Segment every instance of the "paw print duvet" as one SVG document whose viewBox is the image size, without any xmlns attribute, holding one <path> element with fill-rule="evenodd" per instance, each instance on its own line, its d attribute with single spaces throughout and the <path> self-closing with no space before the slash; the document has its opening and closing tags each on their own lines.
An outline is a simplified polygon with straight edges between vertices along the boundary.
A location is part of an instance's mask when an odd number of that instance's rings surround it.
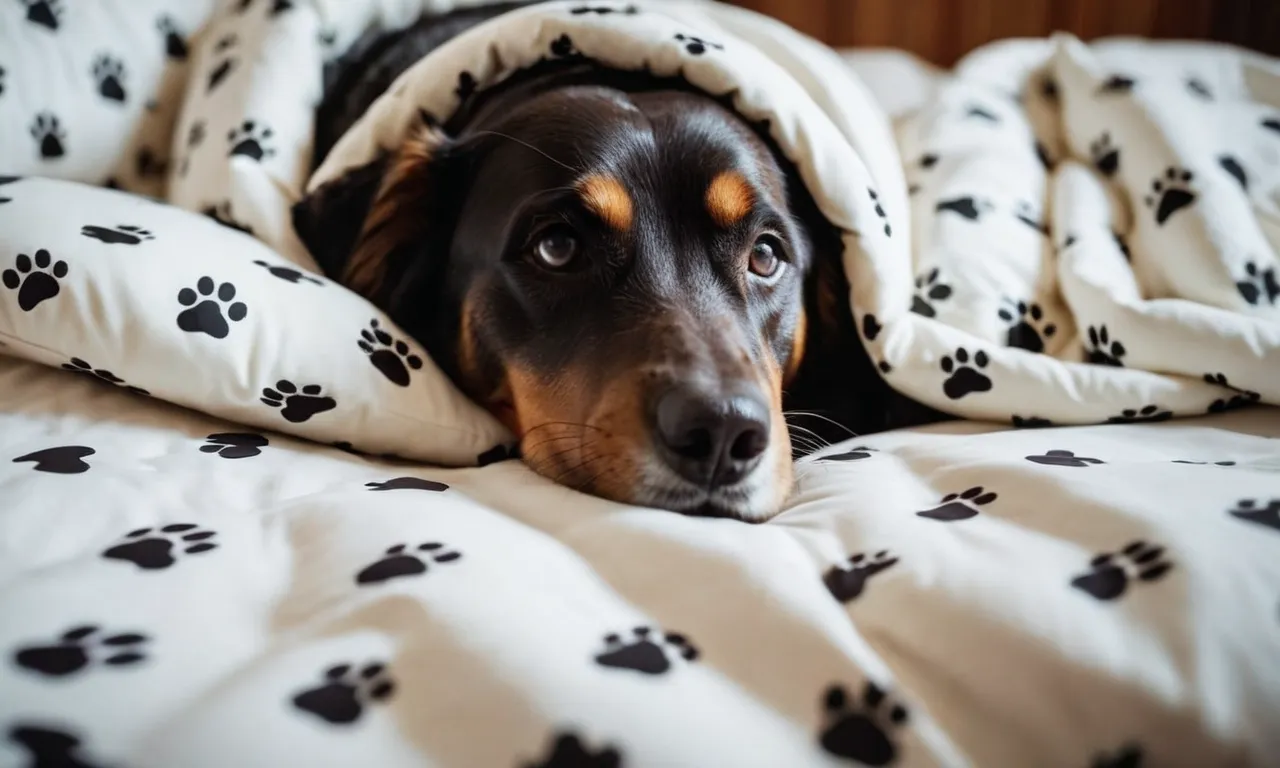
<svg viewBox="0 0 1280 768">
<path fill-rule="evenodd" d="M 778 517 L 760 526 L 691 518 L 584 497 L 534 475 L 517 460 L 464 470 L 373 456 L 169 407 L 88 367 L 57 368 L 0 356 L 0 766 L 155 766 L 572 766 L 1142 766 L 1268 765 L 1279 748 L 1280 684 L 1273 661 L 1280 638 L 1280 409 L 1264 408 L 1151 424 L 1014 429 L 963 422 L 861 438 L 799 462 L 794 499 Z M 307 389 L 274 387 L 261 411 L 290 424 L 276 403 Z M 299 419 L 324 403 L 297 404 Z"/>
</svg>

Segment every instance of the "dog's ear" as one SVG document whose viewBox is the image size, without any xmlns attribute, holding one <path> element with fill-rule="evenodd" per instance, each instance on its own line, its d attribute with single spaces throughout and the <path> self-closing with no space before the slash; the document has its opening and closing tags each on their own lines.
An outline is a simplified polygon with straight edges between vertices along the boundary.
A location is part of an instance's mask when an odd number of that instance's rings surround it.
<svg viewBox="0 0 1280 768">
<path fill-rule="evenodd" d="M 433 243 L 447 245 L 462 192 L 453 172 L 460 150 L 435 123 L 423 121 L 395 151 L 324 185 L 293 207 L 294 229 L 325 272 L 352 290 L 385 308 L 396 283 L 416 258 L 441 259 L 442 254 L 421 252 Z"/>
<path fill-rule="evenodd" d="M 326 275 L 340 282 L 348 259 L 356 244 L 374 197 L 381 185 L 390 157 L 385 155 L 319 187 L 292 206 L 292 222 L 296 233 Z"/>
</svg>

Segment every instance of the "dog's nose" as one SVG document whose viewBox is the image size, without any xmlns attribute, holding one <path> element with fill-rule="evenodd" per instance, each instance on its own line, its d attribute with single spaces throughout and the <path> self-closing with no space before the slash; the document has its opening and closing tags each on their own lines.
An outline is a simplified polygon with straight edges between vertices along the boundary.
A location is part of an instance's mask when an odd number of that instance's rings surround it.
<svg viewBox="0 0 1280 768">
<path fill-rule="evenodd" d="M 714 393 L 688 385 L 678 385 L 662 395 L 656 407 L 656 433 L 664 461 L 684 478 L 699 485 L 717 487 L 736 483 L 755 468 L 768 445 L 770 418 L 768 405 L 758 393 L 741 387 L 729 392 Z"/>
</svg>

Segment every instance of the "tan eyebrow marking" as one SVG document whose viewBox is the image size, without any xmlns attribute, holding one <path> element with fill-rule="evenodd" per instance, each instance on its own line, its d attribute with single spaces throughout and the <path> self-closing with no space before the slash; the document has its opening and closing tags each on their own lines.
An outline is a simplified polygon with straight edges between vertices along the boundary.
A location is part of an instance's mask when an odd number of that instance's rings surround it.
<svg viewBox="0 0 1280 768">
<path fill-rule="evenodd" d="M 715 223 L 723 227 L 729 227 L 739 222 L 750 212 L 755 200 L 754 192 L 743 176 L 735 171 L 724 171 L 715 176 L 706 190 L 705 205 Z"/>
<path fill-rule="evenodd" d="M 610 226 L 618 231 L 625 232 L 631 228 L 633 219 L 633 207 L 631 198 L 621 183 L 610 175 L 596 174 L 584 178 L 578 185 L 578 191 L 585 204 Z"/>
</svg>

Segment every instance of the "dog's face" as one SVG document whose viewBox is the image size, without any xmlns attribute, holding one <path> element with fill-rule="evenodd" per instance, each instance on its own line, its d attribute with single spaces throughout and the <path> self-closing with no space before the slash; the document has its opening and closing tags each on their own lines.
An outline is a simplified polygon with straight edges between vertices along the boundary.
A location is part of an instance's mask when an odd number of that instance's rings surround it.
<svg viewBox="0 0 1280 768">
<path fill-rule="evenodd" d="M 520 437 L 523 459 L 535 470 L 565 485 L 615 500 L 685 512 L 761 520 L 778 511 L 791 485 L 791 447 L 782 410 L 783 390 L 805 354 L 805 280 L 813 259 L 811 235 L 790 208 L 788 179 L 768 148 L 740 118 L 704 96 L 678 91 L 632 92 L 576 84 L 545 91 L 532 98 L 500 100 L 480 109 L 453 140 L 426 126 L 390 158 L 299 207 L 299 231 L 325 266 L 370 298 L 421 341 L 463 390 L 487 407 Z M 342 221 L 332 201 L 360 198 L 349 185 L 367 186 L 358 234 L 327 231 L 323 221 Z"/>
</svg>

